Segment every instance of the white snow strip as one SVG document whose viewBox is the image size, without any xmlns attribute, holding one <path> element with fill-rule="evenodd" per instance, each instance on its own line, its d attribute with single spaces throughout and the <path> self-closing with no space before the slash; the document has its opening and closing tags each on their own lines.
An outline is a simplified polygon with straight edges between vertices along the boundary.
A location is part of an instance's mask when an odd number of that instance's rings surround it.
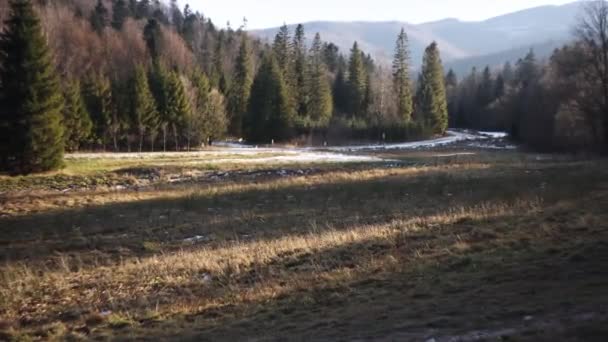
<svg viewBox="0 0 608 342">
<path fill-rule="evenodd" d="M 469 133 L 461 131 L 455 131 L 452 130 L 448 131 L 448 136 L 429 140 L 412 142 L 394 144 L 378 145 L 345 146 L 341 147 L 330 147 L 325 149 L 332 151 L 338 151 L 342 152 L 347 151 L 376 150 L 385 150 L 408 149 L 428 148 L 447 145 L 462 141 L 485 139 L 486 137 L 476 134 Z"/>
<path fill-rule="evenodd" d="M 479 134 L 483 135 L 488 136 L 495 139 L 501 139 L 506 138 L 508 137 L 508 133 L 502 132 L 488 132 L 480 131 Z"/>
<path fill-rule="evenodd" d="M 394 144 L 323 147 L 297 147 L 293 148 L 283 147 L 258 148 L 233 142 L 218 142 L 213 149 L 203 151 L 185 152 L 155 152 L 133 153 L 79 153 L 66 155 L 66 159 L 131 159 L 180 158 L 201 159 L 184 162 L 190 164 L 207 163 L 211 164 L 230 163 L 248 164 L 259 163 L 284 163 L 288 162 L 301 163 L 313 162 L 326 163 L 367 162 L 390 161 L 390 160 L 372 156 L 348 154 L 344 152 L 373 151 L 428 148 L 453 144 L 464 141 L 471 141 L 470 147 L 511 149 L 516 147 L 509 145 L 502 147 L 492 145 L 487 146 L 474 141 L 485 140 L 495 137 L 505 137 L 506 133 L 492 132 L 477 132 L 450 130 L 447 136 L 429 140 Z M 446 155 L 444 156 L 465 155 L 466 153 Z"/>
</svg>

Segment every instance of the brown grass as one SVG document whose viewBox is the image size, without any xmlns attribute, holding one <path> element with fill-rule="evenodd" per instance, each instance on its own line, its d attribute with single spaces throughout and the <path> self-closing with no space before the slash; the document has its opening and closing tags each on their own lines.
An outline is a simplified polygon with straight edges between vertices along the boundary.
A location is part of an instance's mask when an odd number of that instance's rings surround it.
<svg viewBox="0 0 608 342">
<path fill-rule="evenodd" d="M 564 336 L 593 340 L 606 318 L 608 278 L 602 270 L 608 261 L 608 232 L 606 206 L 608 202 L 608 173 L 604 161 L 535 161 L 527 156 L 489 156 L 396 167 L 380 165 L 327 166 L 319 173 L 307 176 L 271 177 L 253 181 L 233 179 L 222 182 L 180 185 L 159 184 L 150 189 L 115 192 L 91 190 L 68 194 L 48 192 L 37 194 L 7 193 L 11 205 L 0 220 L 0 256 L 5 260 L 0 279 L 0 338 L 93 339 L 291 340 L 296 336 L 304 340 L 411 340 L 469 338 L 475 334 L 506 335 L 528 340 Z"/>
</svg>

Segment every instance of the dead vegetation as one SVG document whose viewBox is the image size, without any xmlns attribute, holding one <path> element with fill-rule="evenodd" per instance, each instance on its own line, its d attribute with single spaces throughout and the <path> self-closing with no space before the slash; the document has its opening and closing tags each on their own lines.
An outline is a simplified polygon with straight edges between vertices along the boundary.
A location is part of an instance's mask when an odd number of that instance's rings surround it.
<svg viewBox="0 0 608 342">
<path fill-rule="evenodd" d="M 510 337 L 520 340 L 599 340 L 607 334 L 608 275 L 604 272 L 608 261 L 608 174 L 604 161 L 587 161 L 506 153 L 440 157 L 435 154 L 394 154 L 390 157 L 400 163 L 309 166 L 314 172 L 284 176 L 266 169 L 264 177 L 246 177 L 248 170 L 229 169 L 235 175 L 211 182 L 194 180 L 184 183 L 159 182 L 148 188 L 111 191 L 92 188 L 70 193 L 48 190 L 42 193 L 6 192 L 0 220 L 0 339 L 113 339 L 240 340 L 245 339 L 263 340 L 388 340 L 472 340 Z"/>
</svg>

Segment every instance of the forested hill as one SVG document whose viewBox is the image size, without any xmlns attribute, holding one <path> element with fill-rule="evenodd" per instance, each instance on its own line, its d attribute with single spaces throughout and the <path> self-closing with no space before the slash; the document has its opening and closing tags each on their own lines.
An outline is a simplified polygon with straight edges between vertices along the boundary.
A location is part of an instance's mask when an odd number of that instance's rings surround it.
<svg viewBox="0 0 608 342">
<path fill-rule="evenodd" d="M 443 40 L 431 41 L 420 57 L 411 52 L 417 37 L 407 35 L 407 26 L 385 39 L 394 41 L 391 67 L 379 62 L 355 40 L 346 50 L 324 39 L 323 35 L 304 25 L 281 27 L 271 42 L 263 43 L 249 36 L 245 23 L 240 27 L 217 28 L 203 13 L 193 12 L 187 4 L 181 9 L 175 0 L 167 4 L 148 0 L 0 0 L 3 29 L 0 38 L 0 168 L 17 174 L 60 168 L 64 151 L 93 150 L 133 151 L 190 150 L 228 136 L 254 143 L 340 143 L 346 141 L 402 141 L 445 134 L 449 122 L 458 127 L 509 131 L 512 138 L 540 149 L 595 149 L 606 144 L 608 131 L 608 61 L 600 57 L 608 54 L 608 32 L 599 23 L 606 22 L 607 2 L 588 2 L 583 16 L 579 19 L 576 41 L 553 51 L 550 59 L 542 59 L 533 51 L 526 51 L 516 62 L 497 67 L 473 68 L 464 79 L 444 66 L 445 54 L 453 53 L 454 47 Z M 520 25 L 519 15 L 494 20 L 491 29 L 506 32 L 504 24 Z M 412 63 L 421 63 L 420 70 L 413 74 Z M 450 22 L 431 24 L 437 30 Z"/>
</svg>

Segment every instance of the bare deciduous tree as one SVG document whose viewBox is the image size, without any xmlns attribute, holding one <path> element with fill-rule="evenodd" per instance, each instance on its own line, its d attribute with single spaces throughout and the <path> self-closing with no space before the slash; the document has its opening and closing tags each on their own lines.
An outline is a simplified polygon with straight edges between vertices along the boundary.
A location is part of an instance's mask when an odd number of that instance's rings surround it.
<svg viewBox="0 0 608 342">
<path fill-rule="evenodd" d="M 597 97 L 597 112 L 598 118 L 603 124 L 604 143 L 608 145 L 608 3 L 604 0 L 593 0 L 586 2 L 583 6 L 583 13 L 575 30 L 575 34 L 589 53 L 589 61 L 592 71 L 589 76 L 588 82 L 596 82 L 599 87 L 600 91 Z"/>
</svg>

